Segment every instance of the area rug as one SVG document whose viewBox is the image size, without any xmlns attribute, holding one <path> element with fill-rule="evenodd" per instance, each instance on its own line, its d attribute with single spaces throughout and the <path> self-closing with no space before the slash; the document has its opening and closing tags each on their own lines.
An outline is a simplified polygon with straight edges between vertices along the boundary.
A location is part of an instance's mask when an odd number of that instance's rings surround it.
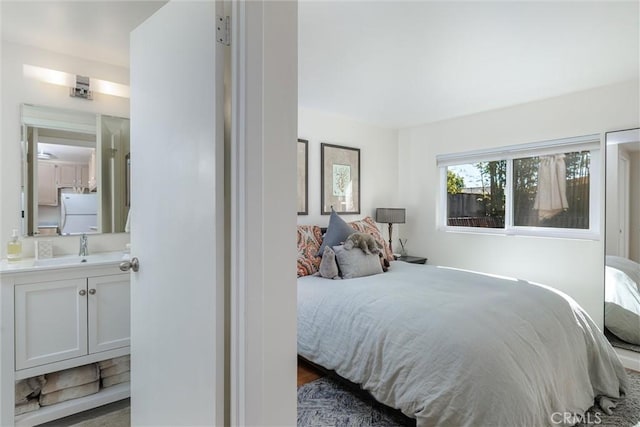
<svg viewBox="0 0 640 427">
<path fill-rule="evenodd" d="M 415 426 L 415 421 L 393 410 L 378 403 L 365 393 L 342 381 L 331 377 L 323 377 L 298 388 L 298 412 L 297 425 L 301 427 L 324 427 L 328 426 L 343 427 L 377 426 L 386 427 Z M 595 424 L 609 427 L 630 427 L 640 425 L 640 373 L 629 371 L 630 391 L 626 399 L 619 403 L 612 415 L 606 415 L 597 407 L 590 409 L 583 419 L 584 423 L 578 424 L 579 427 L 591 426 Z"/>
</svg>

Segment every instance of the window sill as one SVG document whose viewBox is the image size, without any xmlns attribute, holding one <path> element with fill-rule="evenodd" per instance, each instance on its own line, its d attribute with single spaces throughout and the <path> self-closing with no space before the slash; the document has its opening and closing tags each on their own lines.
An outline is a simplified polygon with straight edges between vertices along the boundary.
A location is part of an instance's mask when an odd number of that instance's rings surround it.
<svg viewBox="0 0 640 427">
<path fill-rule="evenodd" d="M 600 233 L 595 232 L 591 230 L 573 230 L 532 227 L 514 227 L 507 229 L 472 227 L 446 226 L 439 226 L 437 230 L 449 233 L 475 234 L 486 235 L 525 237 L 535 237 L 574 240 L 582 240 L 601 241 Z"/>
</svg>

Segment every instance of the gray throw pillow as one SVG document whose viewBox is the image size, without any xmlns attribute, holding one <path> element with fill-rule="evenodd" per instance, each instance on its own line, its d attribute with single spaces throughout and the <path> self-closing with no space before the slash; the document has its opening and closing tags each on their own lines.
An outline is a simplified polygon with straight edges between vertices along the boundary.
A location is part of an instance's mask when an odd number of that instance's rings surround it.
<svg viewBox="0 0 640 427">
<path fill-rule="evenodd" d="M 329 224 L 321 245 L 316 256 L 322 256 L 324 252 L 324 248 L 327 246 L 332 247 L 340 244 L 345 241 L 347 237 L 356 231 L 347 223 L 334 211 L 332 210 L 330 217 Z"/>
<path fill-rule="evenodd" d="M 333 247 L 336 257 L 337 263 L 340 269 L 343 278 L 347 279 L 368 276 L 383 273 L 379 255 L 375 254 L 365 254 L 360 248 L 354 248 L 350 250 L 345 249 L 343 245 Z"/>
<path fill-rule="evenodd" d="M 322 277 L 330 279 L 340 279 L 338 268 L 336 261 L 336 257 L 335 253 L 331 247 L 327 246 L 326 245 L 323 255 L 321 263 L 320 262 L 319 272 Z"/>
</svg>

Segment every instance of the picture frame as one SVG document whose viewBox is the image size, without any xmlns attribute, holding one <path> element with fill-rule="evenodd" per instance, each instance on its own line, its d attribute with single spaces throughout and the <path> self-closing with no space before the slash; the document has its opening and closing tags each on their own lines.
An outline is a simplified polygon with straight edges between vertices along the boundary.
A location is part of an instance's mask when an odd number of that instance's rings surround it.
<svg viewBox="0 0 640 427">
<path fill-rule="evenodd" d="M 298 139 L 297 144 L 297 215 L 308 215 L 308 140 Z"/>
<path fill-rule="evenodd" d="M 321 215 L 329 215 L 332 209 L 339 214 L 360 214 L 360 149 L 356 148 L 325 143 L 321 143 Z"/>
</svg>

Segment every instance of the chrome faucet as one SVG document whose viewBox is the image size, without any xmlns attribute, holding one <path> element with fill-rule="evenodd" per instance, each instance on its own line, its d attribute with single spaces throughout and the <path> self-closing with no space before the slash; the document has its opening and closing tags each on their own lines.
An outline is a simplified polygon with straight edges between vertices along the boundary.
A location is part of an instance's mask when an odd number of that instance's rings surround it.
<svg viewBox="0 0 640 427">
<path fill-rule="evenodd" d="M 87 256 L 89 255 L 88 248 L 88 239 L 87 235 L 83 233 L 80 238 L 79 256 Z"/>
</svg>

